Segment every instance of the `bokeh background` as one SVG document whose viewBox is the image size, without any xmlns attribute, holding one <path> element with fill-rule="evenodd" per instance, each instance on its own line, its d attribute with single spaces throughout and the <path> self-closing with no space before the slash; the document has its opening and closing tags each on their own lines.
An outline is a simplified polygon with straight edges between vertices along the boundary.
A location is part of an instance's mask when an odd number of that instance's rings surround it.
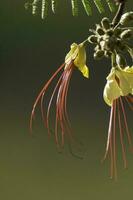
<svg viewBox="0 0 133 200">
<path fill-rule="evenodd" d="M 132 198 L 133 194 L 132 186 L 133 184 L 133 156 L 128 152 L 128 159 L 129 167 L 126 171 L 123 168 L 120 151 L 120 147 L 118 147 L 118 181 L 116 182 L 109 179 L 109 162 L 107 161 L 102 165 L 100 161 L 104 153 L 107 133 L 109 114 L 109 109 L 103 101 L 102 93 L 104 88 L 105 80 L 110 68 L 110 64 L 108 60 L 100 61 L 97 62 L 93 60 L 92 47 L 88 48 L 87 55 L 87 63 L 90 68 L 90 80 L 84 79 L 78 71 L 75 71 L 72 78 L 68 101 L 69 114 L 72 122 L 74 132 L 78 139 L 84 144 L 80 150 L 72 145 L 73 152 L 77 155 L 83 156 L 83 160 L 71 155 L 68 145 L 66 144 L 63 152 L 59 154 L 54 143 L 54 137 L 49 141 L 47 136 L 47 132 L 42 123 L 39 110 L 37 109 L 32 138 L 30 137 L 29 130 L 29 121 L 31 109 L 36 96 L 44 84 L 63 61 L 71 43 L 74 42 L 81 42 L 88 36 L 90 27 L 94 27 L 94 23 L 98 23 L 102 17 L 95 9 L 93 17 L 87 17 L 82 8 L 79 17 L 75 18 L 71 16 L 70 4 L 65 0 L 61 2 L 57 16 L 50 15 L 44 22 L 38 17 L 33 17 L 30 12 L 24 9 L 25 0 L 13 1 L 6 0 L 0 3 L 1 10 L 0 15 L 0 93 L 0 192 L 0 199 L 5 200 L 41 200 L 45 199 L 50 200 L 82 200 L 95 199 L 106 200 Z M 128 0 L 128 10 L 133 5 L 131 0 Z M 112 18 L 112 14 L 107 11 L 106 15 Z M 54 112 L 51 112 L 52 117 Z"/>
</svg>

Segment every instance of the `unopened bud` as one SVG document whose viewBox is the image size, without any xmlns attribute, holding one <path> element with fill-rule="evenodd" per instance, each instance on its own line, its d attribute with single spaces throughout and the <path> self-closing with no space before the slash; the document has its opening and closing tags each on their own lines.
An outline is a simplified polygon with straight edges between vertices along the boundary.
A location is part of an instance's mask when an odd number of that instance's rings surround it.
<svg viewBox="0 0 133 200">
<path fill-rule="evenodd" d="M 110 23 L 109 19 L 105 17 L 105 18 L 102 19 L 101 23 L 103 28 L 106 30 L 110 29 Z"/>
<path fill-rule="evenodd" d="M 100 25 L 97 25 L 96 27 L 96 31 L 100 36 L 105 34 L 104 30 L 102 29 Z"/>
<path fill-rule="evenodd" d="M 88 41 L 91 43 L 96 43 L 97 45 L 97 40 L 98 40 L 97 36 L 93 35 L 92 35 L 88 37 Z"/>
<path fill-rule="evenodd" d="M 133 31 L 129 29 L 130 30 L 126 30 L 121 33 L 121 38 L 124 39 L 130 39 L 133 35 Z"/>
<path fill-rule="evenodd" d="M 120 24 L 125 25 L 129 24 L 127 23 L 133 22 L 133 11 L 129 11 L 131 12 L 128 12 L 122 15 L 122 16 L 120 20 Z"/>
</svg>

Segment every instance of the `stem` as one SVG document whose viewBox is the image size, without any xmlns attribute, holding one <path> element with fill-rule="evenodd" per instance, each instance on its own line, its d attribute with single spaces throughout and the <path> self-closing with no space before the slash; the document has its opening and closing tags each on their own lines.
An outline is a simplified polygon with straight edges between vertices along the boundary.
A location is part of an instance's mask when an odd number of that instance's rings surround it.
<svg viewBox="0 0 133 200">
<path fill-rule="evenodd" d="M 112 22 L 113 26 L 115 27 L 119 22 L 124 11 L 126 0 L 125 0 L 120 3 L 119 4 L 118 10 Z"/>
<path fill-rule="evenodd" d="M 116 68 L 117 67 L 116 60 L 116 54 L 114 53 L 112 53 L 111 58 L 111 63 L 113 68 Z"/>
</svg>

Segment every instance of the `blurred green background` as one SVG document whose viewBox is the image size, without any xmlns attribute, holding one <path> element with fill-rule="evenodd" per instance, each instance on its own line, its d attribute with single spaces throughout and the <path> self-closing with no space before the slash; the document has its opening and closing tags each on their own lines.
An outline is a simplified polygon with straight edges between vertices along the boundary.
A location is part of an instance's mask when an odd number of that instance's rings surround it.
<svg viewBox="0 0 133 200">
<path fill-rule="evenodd" d="M 42 126 L 39 109 L 36 114 L 36 119 L 34 126 L 33 137 L 31 138 L 29 132 L 29 121 L 32 105 L 36 96 L 44 84 L 63 61 L 71 43 L 83 41 L 89 34 L 88 30 L 103 17 L 95 9 L 93 17 L 87 17 L 82 8 L 79 17 L 75 18 L 71 16 L 70 4 L 66 0 L 60 5 L 58 14 L 56 16 L 50 15 L 47 20 L 43 21 L 38 17 L 33 17 L 30 12 L 24 9 L 25 0 L 6 1 L 0 3 L 1 9 L 0 26 L 1 24 L 0 39 L 0 91 L 1 91 L 0 104 L 0 199 L 5 200 L 41 200 L 45 199 L 50 200 L 86 200 L 90 199 L 111 200 L 132 198 L 133 194 L 132 183 L 133 185 L 133 157 L 129 152 L 128 157 L 129 169 L 124 171 L 120 151 L 118 158 L 118 181 L 116 182 L 109 179 L 109 164 L 107 160 L 103 165 L 100 161 L 104 153 L 107 133 L 109 114 L 109 109 L 103 101 L 102 94 L 105 82 L 105 78 L 109 71 L 110 63 L 106 60 L 97 62 L 93 60 L 92 51 L 92 46 L 87 50 L 87 63 L 90 68 L 90 80 L 85 80 L 77 70 L 73 75 L 68 100 L 69 113 L 75 134 L 80 141 L 84 144 L 83 149 L 80 151 L 74 147 L 73 152 L 84 156 L 83 160 L 73 157 L 69 151 L 68 145 L 66 144 L 63 153 L 58 153 L 54 143 L 54 139 L 48 140 L 46 129 Z M 128 9 L 132 7 L 132 1 L 128 0 Z M 107 16 L 112 17 L 110 13 L 107 10 Z"/>
</svg>

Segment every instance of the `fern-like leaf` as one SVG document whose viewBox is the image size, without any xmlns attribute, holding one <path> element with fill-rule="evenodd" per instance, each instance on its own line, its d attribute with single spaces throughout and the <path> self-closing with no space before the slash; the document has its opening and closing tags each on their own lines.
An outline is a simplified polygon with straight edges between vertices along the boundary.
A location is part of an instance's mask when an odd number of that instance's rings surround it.
<svg viewBox="0 0 133 200">
<path fill-rule="evenodd" d="M 82 0 L 82 3 L 86 12 L 88 16 L 91 16 L 92 14 L 92 9 L 90 3 L 90 1 L 88 0 Z"/>
<path fill-rule="evenodd" d="M 49 4 L 48 0 L 42 0 L 42 14 L 41 15 L 42 19 L 45 19 L 48 15 L 48 8 Z"/>
<path fill-rule="evenodd" d="M 58 2 L 57 1 L 59 0 L 51 0 L 51 3 L 52 11 L 55 15 L 57 8 Z"/>
<path fill-rule="evenodd" d="M 111 0 L 106 0 L 106 1 L 111 12 L 113 12 L 117 9 L 116 8 L 114 4 Z"/>
<path fill-rule="evenodd" d="M 103 6 L 103 1 L 105 1 L 107 4 L 111 12 L 114 12 L 116 7 L 114 1 L 114 0 L 70 0 L 72 9 L 72 15 L 74 16 L 78 16 L 80 6 L 80 2 L 82 4 L 87 15 L 89 16 L 93 15 L 92 8 L 92 3 L 94 3 L 100 14 L 105 12 L 104 4 Z M 30 7 L 32 7 L 32 14 L 35 15 L 39 13 L 41 9 L 41 15 L 42 19 L 44 19 L 46 18 L 48 14 L 48 10 L 51 5 L 52 12 L 55 14 L 56 13 L 58 0 L 31 0 L 34 2 L 30 3 L 29 2 L 25 4 L 25 8 L 28 9 Z"/>
<path fill-rule="evenodd" d="M 72 10 L 73 17 L 74 16 L 78 16 L 79 9 L 78 4 L 78 0 L 71 0 Z"/>
<path fill-rule="evenodd" d="M 99 12 L 100 13 L 104 13 L 105 11 L 104 7 L 101 0 L 94 0 L 94 2 Z"/>
<path fill-rule="evenodd" d="M 38 13 L 39 8 L 38 4 L 39 5 L 40 0 L 34 0 L 32 4 L 32 14 L 35 15 Z"/>
</svg>

